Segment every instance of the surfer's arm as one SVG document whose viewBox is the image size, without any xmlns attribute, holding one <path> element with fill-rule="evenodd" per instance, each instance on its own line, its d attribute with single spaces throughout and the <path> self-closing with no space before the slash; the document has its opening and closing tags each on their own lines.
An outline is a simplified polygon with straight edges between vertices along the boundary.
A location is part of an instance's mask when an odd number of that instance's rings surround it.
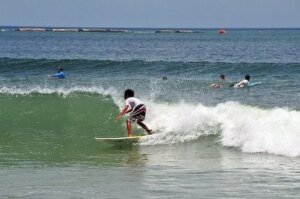
<svg viewBox="0 0 300 199">
<path fill-rule="evenodd" d="M 234 85 L 235 88 L 242 88 L 248 85 L 246 83 L 244 80 Z"/>
<path fill-rule="evenodd" d="M 131 111 L 131 109 L 129 109 L 129 105 L 125 105 L 119 114 L 116 116 L 116 120 L 119 120 L 122 116 Z"/>
<path fill-rule="evenodd" d="M 59 77 L 59 73 L 51 75 L 48 75 L 48 77 Z"/>
<path fill-rule="evenodd" d="M 48 77 L 57 78 L 64 78 L 64 76 L 65 78 L 64 73 L 60 72 L 61 73 L 57 73 L 52 75 L 48 75 Z"/>
<path fill-rule="evenodd" d="M 221 86 L 221 84 L 215 83 L 210 85 L 212 86 L 210 87 L 215 88 L 220 88 Z"/>
</svg>

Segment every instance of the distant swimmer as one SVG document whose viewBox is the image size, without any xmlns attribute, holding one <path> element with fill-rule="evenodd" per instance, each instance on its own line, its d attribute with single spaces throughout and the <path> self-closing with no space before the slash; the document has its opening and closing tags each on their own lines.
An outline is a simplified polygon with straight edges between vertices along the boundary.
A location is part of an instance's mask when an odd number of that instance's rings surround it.
<svg viewBox="0 0 300 199">
<path fill-rule="evenodd" d="M 146 114 L 146 107 L 143 103 L 143 102 L 139 100 L 140 99 L 134 97 L 134 91 L 130 89 L 126 89 L 124 93 L 125 105 L 122 109 L 120 113 L 116 116 L 116 120 L 118 120 L 123 116 L 128 113 L 129 113 L 129 116 L 127 120 L 126 121 L 128 136 L 130 137 L 132 136 L 132 132 L 131 123 L 133 122 L 137 122 L 137 124 L 143 128 L 149 135 L 152 134 L 152 130 L 149 129 L 143 122 L 145 118 Z"/>
<path fill-rule="evenodd" d="M 167 80 L 168 79 L 165 75 L 164 77 L 163 75 L 162 80 Z"/>
<path fill-rule="evenodd" d="M 250 81 L 250 75 L 246 74 L 248 75 L 245 75 L 245 79 L 238 83 L 234 85 L 234 88 L 244 88 L 248 86 Z"/>
<path fill-rule="evenodd" d="M 218 83 L 211 84 L 211 87 L 214 88 L 220 88 L 224 86 L 225 86 L 225 75 L 223 74 L 221 74 L 219 78 L 220 78 L 220 82 Z"/>
<path fill-rule="evenodd" d="M 61 79 L 66 77 L 65 76 L 65 75 L 63 71 L 63 68 L 59 66 L 58 68 L 57 66 L 57 69 L 58 73 L 52 75 L 48 75 L 48 77 L 57 78 Z"/>
</svg>

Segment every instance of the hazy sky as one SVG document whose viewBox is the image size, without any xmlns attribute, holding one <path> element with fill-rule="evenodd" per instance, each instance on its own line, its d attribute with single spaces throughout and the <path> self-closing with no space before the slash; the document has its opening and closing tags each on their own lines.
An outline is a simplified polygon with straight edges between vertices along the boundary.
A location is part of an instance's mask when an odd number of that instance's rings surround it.
<svg viewBox="0 0 300 199">
<path fill-rule="evenodd" d="M 182 27 L 193 28 L 248 27 L 263 27 L 267 28 L 274 27 L 296 27 L 300 28 L 300 0 L 0 0 L 0 25 L 31 26 L 39 26 L 98 27 Z"/>
</svg>

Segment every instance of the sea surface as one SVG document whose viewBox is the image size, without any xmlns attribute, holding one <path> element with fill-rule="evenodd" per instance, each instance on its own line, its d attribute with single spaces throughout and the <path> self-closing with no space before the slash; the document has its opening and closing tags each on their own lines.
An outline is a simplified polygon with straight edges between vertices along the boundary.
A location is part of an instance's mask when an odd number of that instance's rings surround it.
<svg viewBox="0 0 300 199">
<path fill-rule="evenodd" d="M 213 29 L 201 30 L 197 33 L 156 33 L 147 29 L 122 33 L 44 32 L 0 32 L 0 198 L 187 198 L 300 198 L 300 29 L 229 29 L 223 36 Z M 156 133 L 135 144 L 111 144 L 96 142 L 94 137 L 117 137 L 126 136 L 125 118 L 115 123 L 115 117 L 124 104 L 123 93 L 126 88 L 134 89 L 136 96 L 146 104 L 147 112 L 145 123 Z M 209 86 L 219 81 L 219 74 L 224 74 L 228 84 L 242 81 L 247 73 L 251 76 L 251 86 L 241 89 L 226 87 L 214 89 Z M 55 73 L 57 66 L 63 67 L 66 79 L 51 79 L 46 76 Z M 134 125 L 134 135 L 144 135 L 143 130 Z"/>
</svg>

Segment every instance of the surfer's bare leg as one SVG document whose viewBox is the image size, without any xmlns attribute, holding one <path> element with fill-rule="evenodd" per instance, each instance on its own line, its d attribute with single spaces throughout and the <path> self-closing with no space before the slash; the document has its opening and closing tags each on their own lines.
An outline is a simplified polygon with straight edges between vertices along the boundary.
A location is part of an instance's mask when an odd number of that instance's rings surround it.
<svg viewBox="0 0 300 199">
<path fill-rule="evenodd" d="M 152 134 L 152 130 L 149 129 L 143 122 L 139 121 L 137 121 L 137 124 L 142 127 L 146 132 L 147 130 L 147 132 L 149 135 Z"/>
<path fill-rule="evenodd" d="M 128 137 L 131 137 L 132 135 L 132 131 L 131 122 L 130 121 L 126 121 L 127 127 Z"/>
</svg>

